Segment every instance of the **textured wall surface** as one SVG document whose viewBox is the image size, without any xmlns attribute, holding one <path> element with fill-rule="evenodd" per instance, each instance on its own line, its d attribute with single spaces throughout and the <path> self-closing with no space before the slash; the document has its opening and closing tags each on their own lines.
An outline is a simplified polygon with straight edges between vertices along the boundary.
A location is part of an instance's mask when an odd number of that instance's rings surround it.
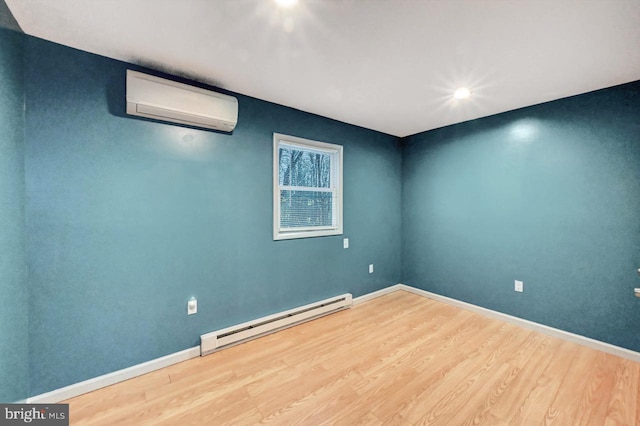
<svg viewBox="0 0 640 426">
<path fill-rule="evenodd" d="M 37 394 L 198 345 L 200 334 L 349 291 L 357 296 L 397 283 L 400 278 L 400 241 L 401 151 L 394 137 L 239 95 L 239 123 L 232 135 L 192 129 L 135 118 L 125 114 L 125 73 L 127 64 L 28 37 L 26 49 L 26 174 L 28 246 L 31 291 L 31 394 Z M 275 132 L 344 145 L 344 237 L 350 237 L 351 248 L 343 250 L 341 236 L 284 241 L 272 240 L 272 142 Z M 186 301 L 194 295 L 199 301 L 199 314 L 186 317 Z M 377 272 L 368 275 L 368 263 L 375 263 Z"/>
<path fill-rule="evenodd" d="M 22 35 L 0 28 L 0 402 L 14 402 L 28 397 L 28 289 L 26 276 L 24 206 L 24 115 L 22 61 Z"/>
<path fill-rule="evenodd" d="M 640 284 L 635 272 L 640 265 L 640 82 L 633 83 L 416 135 L 401 141 L 386 135 L 239 95 L 239 123 L 232 135 L 186 128 L 125 115 L 125 70 L 133 66 L 0 29 L 0 249 L 0 400 L 12 401 L 48 391 L 197 345 L 202 333 L 346 292 L 361 295 L 400 282 L 638 351 L 640 336 L 635 330 L 640 302 L 631 291 Z M 344 145 L 345 237 L 350 237 L 351 249 L 342 249 L 342 236 L 272 241 L 272 136 L 275 132 Z M 199 314 L 186 317 L 186 301 L 194 295 L 199 301 Z M 524 280 L 525 293 L 513 292 L 514 279 Z M 367 264 L 375 263 L 375 274 L 367 274 Z"/>
<path fill-rule="evenodd" d="M 638 351 L 640 347 L 638 328 L 640 300 L 634 297 L 632 288 L 640 286 L 636 270 L 640 265 L 640 81 L 407 137 L 403 151 L 403 283 L 430 291 Z M 515 279 L 524 281 L 524 293 L 513 292 Z"/>
</svg>

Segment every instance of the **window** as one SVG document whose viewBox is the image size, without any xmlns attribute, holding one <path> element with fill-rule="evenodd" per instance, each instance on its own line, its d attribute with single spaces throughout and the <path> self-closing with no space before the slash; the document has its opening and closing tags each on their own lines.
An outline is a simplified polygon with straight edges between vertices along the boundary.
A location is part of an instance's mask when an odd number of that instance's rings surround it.
<svg viewBox="0 0 640 426">
<path fill-rule="evenodd" d="M 342 146 L 320 142 L 274 133 L 274 240 L 334 235 L 342 235 Z"/>
</svg>

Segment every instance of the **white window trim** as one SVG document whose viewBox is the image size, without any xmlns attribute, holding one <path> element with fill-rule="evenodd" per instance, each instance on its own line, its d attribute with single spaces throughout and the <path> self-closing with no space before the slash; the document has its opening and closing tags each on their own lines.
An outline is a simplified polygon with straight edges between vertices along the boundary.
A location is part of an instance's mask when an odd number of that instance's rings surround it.
<svg viewBox="0 0 640 426">
<path fill-rule="evenodd" d="M 337 235 L 343 235 L 343 147 L 339 145 L 316 141 L 282 134 L 274 133 L 273 136 L 273 240 L 280 240 L 326 236 Z M 335 186 L 336 198 L 337 202 L 335 208 L 336 226 L 328 227 L 297 228 L 294 230 L 284 230 L 280 228 L 280 197 L 279 174 L 279 149 L 280 143 L 291 145 L 296 145 L 306 150 L 312 150 L 317 147 L 321 152 L 332 151 L 337 153 L 338 170 L 334 177 L 337 181 Z M 316 190 L 321 191 L 333 192 L 333 190 L 326 188 L 319 188 Z"/>
</svg>

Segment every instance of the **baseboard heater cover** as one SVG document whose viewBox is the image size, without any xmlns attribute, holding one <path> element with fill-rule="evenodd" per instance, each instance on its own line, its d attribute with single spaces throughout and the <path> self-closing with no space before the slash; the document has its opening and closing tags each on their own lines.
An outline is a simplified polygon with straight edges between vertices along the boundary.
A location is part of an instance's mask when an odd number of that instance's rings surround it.
<svg viewBox="0 0 640 426">
<path fill-rule="evenodd" d="M 209 333 L 201 335 L 201 356 L 207 355 L 216 351 L 268 334 L 332 313 L 349 308 L 352 304 L 352 295 L 348 293 L 282 312 Z"/>
</svg>

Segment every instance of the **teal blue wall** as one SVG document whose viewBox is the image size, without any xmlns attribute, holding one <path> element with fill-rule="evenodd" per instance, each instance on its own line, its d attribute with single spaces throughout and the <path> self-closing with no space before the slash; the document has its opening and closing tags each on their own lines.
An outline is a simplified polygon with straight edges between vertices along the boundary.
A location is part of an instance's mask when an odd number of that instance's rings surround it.
<svg viewBox="0 0 640 426">
<path fill-rule="evenodd" d="M 397 138 L 239 95 L 239 125 L 232 135 L 192 129 L 134 118 L 124 114 L 125 70 L 134 66 L 2 30 L 0 34 L 0 219 L 0 400 L 14 400 L 38 394 L 197 345 L 199 334 L 344 292 L 360 295 L 400 282 L 639 351 L 640 338 L 634 331 L 639 300 L 633 297 L 640 258 L 640 82 L 616 87 L 416 135 L 397 142 Z M 272 237 L 272 136 L 273 131 L 344 145 L 345 236 L 351 239 L 351 249 L 343 250 L 341 236 L 273 242 Z M 199 300 L 199 314 L 187 318 L 185 301 L 195 295 Z M 525 293 L 513 293 L 513 279 L 525 281 Z M 375 274 L 366 272 L 369 262 L 376 265 Z"/>
<path fill-rule="evenodd" d="M 640 334 L 637 330 L 640 308 L 640 299 L 633 297 L 633 287 L 640 287 L 636 270 L 640 265 L 640 81 L 419 134 L 405 139 L 403 150 L 403 232 L 402 271 L 404 283 L 447 296 L 638 351 L 640 347 Z M 524 280 L 524 293 L 516 293 L 513 289 L 515 279 Z"/>
<path fill-rule="evenodd" d="M 28 392 L 28 316 L 25 246 L 24 205 L 24 123 L 22 38 L 20 34 L 0 28 L 0 402 L 12 402 L 27 398 Z"/>
<path fill-rule="evenodd" d="M 400 239 L 401 151 L 394 137 L 239 95 L 239 123 L 232 135 L 192 129 L 138 119 L 125 114 L 125 71 L 130 65 L 28 37 L 26 48 L 26 173 L 28 253 L 31 291 L 31 393 L 35 395 L 197 345 L 202 333 L 347 292 L 360 295 L 397 283 L 400 279 Z M 343 250 L 341 236 L 273 242 L 272 235 L 272 142 L 275 132 L 344 145 L 344 236 L 350 238 L 351 248 Z M 192 295 L 199 299 L 199 314 L 187 317 L 185 304 Z M 375 274 L 368 274 L 368 263 L 376 264 Z"/>
</svg>

